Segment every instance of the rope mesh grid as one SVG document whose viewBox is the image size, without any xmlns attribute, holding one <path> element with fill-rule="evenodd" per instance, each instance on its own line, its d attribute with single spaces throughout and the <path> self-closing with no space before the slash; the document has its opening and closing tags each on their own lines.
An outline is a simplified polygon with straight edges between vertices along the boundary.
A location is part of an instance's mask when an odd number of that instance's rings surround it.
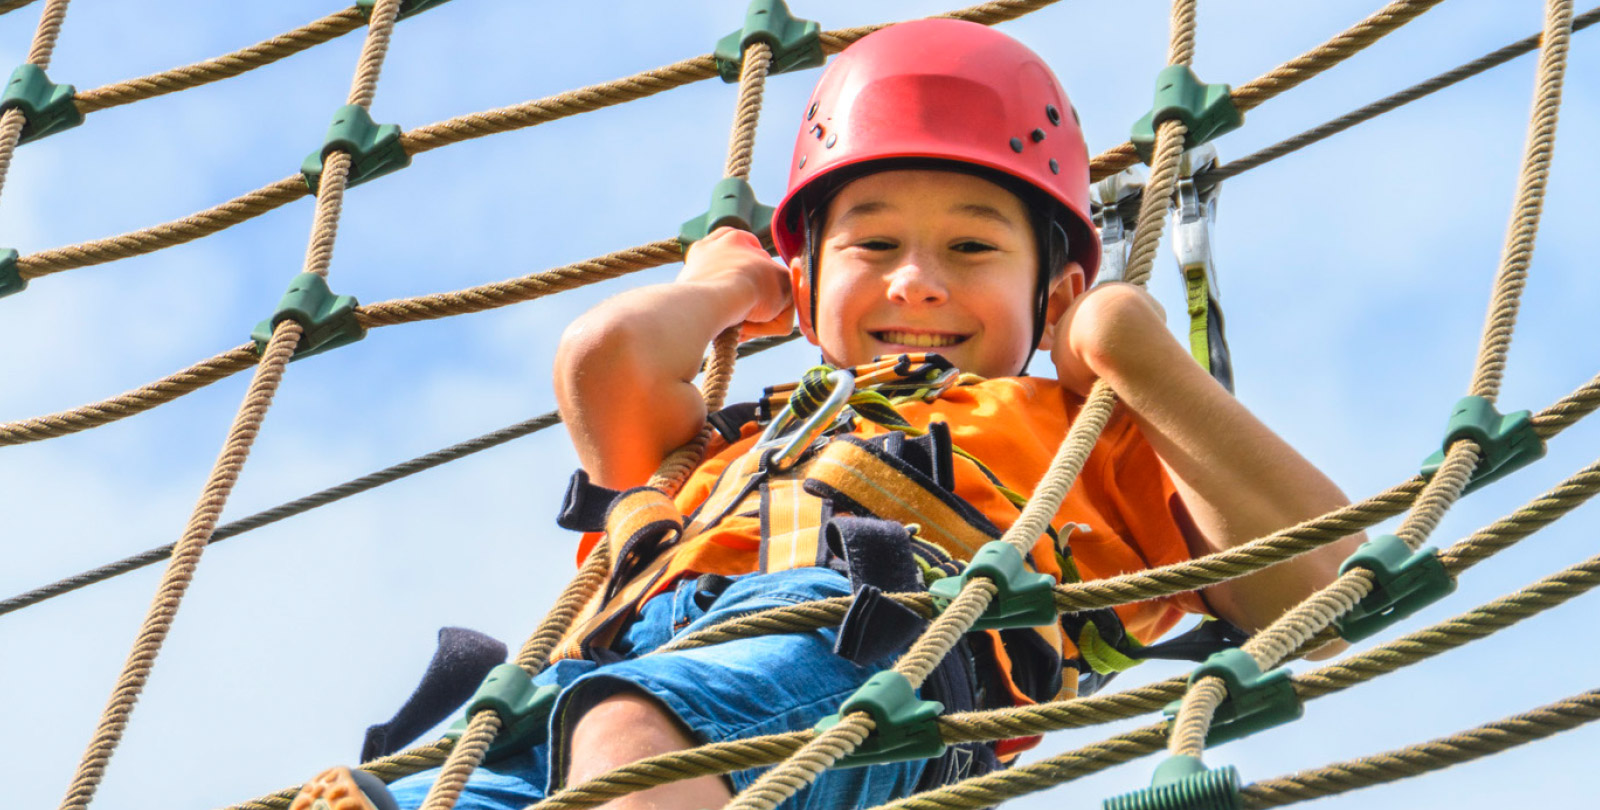
<svg viewBox="0 0 1600 810">
<path fill-rule="evenodd" d="M 1524 269 L 1526 265 L 1526 254 L 1531 251 L 1531 247 L 1532 229 L 1537 225 L 1537 211 L 1538 201 L 1536 200 L 1531 204 L 1534 209 L 1532 216 L 1533 226 L 1526 228 L 1522 228 L 1519 224 L 1518 229 L 1514 229 L 1514 233 L 1508 235 L 1507 252 L 1507 263 L 1513 263 L 1520 261 Z M 321 271 L 325 273 L 327 264 L 331 255 L 331 248 L 332 236 L 331 231 L 323 237 L 328 245 L 326 253 L 327 258 L 324 257 L 323 253 L 316 253 L 308 248 L 308 267 L 311 267 L 320 265 Z M 1174 61 L 1178 60 L 1178 55 L 1182 55 L 1183 61 L 1187 61 L 1192 55 L 1192 33 L 1187 44 L 1180 44 L 1179 38 L 1175 32 L 1173 44 Z M 1457 467 L 1464 463 L 1469 471 L 1473 460 L 1468 453 L 1457 453 L 1453 452 L 1450 459 L 1454 461 L 1458 458 L 1466 458 L 1466 462 L 1457 462 Z M 1413 534 L 1420 534 L 1423 538 L 1432 530 L 1432 525 L 1425 525 L 1429 522 L 1426 517 L 1418 520 L 1423 525 Z M 1490 383 L 1475 382 L 1475 389 L 1486 386 L 1492 388 L 1498 388 L 1498 369 L 1493 369 L 1494 380 Z M 984 7 L 1009 7 L 1013 8 L 1030 4 L 1012 3 L 992 3 L 990 4 L 984 4 Z M 1432 3 L 1423 4 L 1403 3 L 1394 3 L 1389 8 L 1393 8 L 1411 6 L 1423 6 L 1422 10 L 1425 10 L 1427 6 L 1431 6 Z M 1530 156 L 1534 155 L 1539 152 L 1535 145 L 1535 134 L 1530 131 L 1530 143 L 1529 148 Z M 1542 191 L 1543 177 L 1543 173 L 1539 173 L 1537 177 L 1531 181 L 1526 180 L 1527 176 L 1527 172 L 1525 169 L 1525 182 L 1532 182 L 1537 184 Z M 1503 338 L 1495 336 L 1492 340 L 1509 342 L 1509 326 L 1506 326 L 1500 331 L 1507 335 Z M 368 95 L 365 97 L 366 101 L 370 101 L 370 85 L 376 83 L 376 70 L 374 66 L 368 88 Z M 1422 513 L 1432 516 L 1434 522 L 1436 522 L 1437 516 L 1426 510 L 1419 503 L 1418 512 L 1413 512 L 1413 516 Z M 1438 511 L 1442 512 L 1444 508 L 1448 505 L 1448 501 L 1453 500 L 1456 493 L 1451 493 L 1443 498 L 1445 505 L 1440 507 Z M 1505 305 L 1501 303 L 1500 299 L 1497 295 L 1496 304 L 1496 309 L 1497 313 L 1501 312 L 1505 309 Z M 1486 336 L 1485 341 L 1486 347 L 1485 352 L 1489 353 L 1487 346 L 1491 342 L 1490 331 L 1486 327 Z M 467 739 L 469 744 L 465 744 L 461 747 L 476 747 L 472 740 L 472 736 L 469 732 Z M 1364 47 L 1367 42 L 1362 42 L 1359 45 L 1351 44 L 1344 46 L 1354 49 L 1359 49 L 1359 47 Z M 1524 201 L 1519 204 L 1519 210 L 1526 211 L 1530 204 Z M 1511 306 L 1511 316 L 1514 321 L 1515 307 L 1514 296 L 1513 294 Z M 1559 99 L 1559 79 L 1555 84 L 1555 91 L 1557 102 Z M 1517 235 L 1523 230 L 1528 230 L 1527 235 L 1519 241 Z M 1567 13 L 1567 25 L 1570 27 L 1571 22 L 1570 17 L 1570 3 Z M 1162 135 L 1168 135 L 1168 133 L 1173 128 L 1164 126 Z M 1439 479 L 1451 477 L 1441 473 L 1441 475 L 1437 476 L 1434 483 L 1438 483 Z M 983 588 L 979 587 L 968 592 L 976 594 L 981 593 Z M 1545 161 L 1548 162 L 1548 147 L 1545 147 L 1543 151 Z M 337 214 L 337 203 L 333 204 L 333 217 L 336 218 Z M 1179 125 L 1177 134 L 1179 143 L 1181 143 L 1181 125 Z M 1160 139 L 1158 137 L 1158 154 L 1165 151 L 1161 147 Z M 1188 5 L 1190 18 L 1190 21 L 1192 25 L 1192 5 Z M 1166 195 L 1152 194 L 1151 196 L 1164 199 Z M 1305 76 L 1294 80 L 1293 83 L 1297 83 L 1304 80 Z M 1459 487 L 1445 487 L 1444 491 L 1448 492 L 1449 489 L 1459 489 Z M 1524 221 L 1528 218 L 1526 214 L 1518 214 Z M 278 341 L 275 336 L 272 346 L 277 347 Z M 320 222 L 325 217 L 319 212 L 318 218 Z M 1272 91 L 1273 93 L 1281 91 L 1287 87 L 1283 87 Z M 270 357 L 274 352 L 270 347 L 267 353 Z M 65 2 L 61 2 L 60 6 L 64 12 Z M 1278 82 L 1284 82 L 1289 81 L 1288 79 L 1279 79 Z M 938 642 L 929 642 L 937 647 L 940 643 Z M 1042 3 L 1031 4 L 1035 7 L 1044 4 Z M 0 11 L 9 10 L 4 7 L 0 7 Z M 48 55 L 47 51 L 44 60 L 48 61 Z M 355 89 L 352 92 L 352 98 L 355 98 Z M 1424 496 L 1425 500 L 1429 493 L 1425 491 Z M 1553 120 L 1549 128 L 1553 131 Z M 935 663 L 938 660 L 936 656 L 932 659 Z M 730 167 L 733 157 L 730 153 Z M 313 244 L 317 244 L 317 239 L 313 239 Z M 1503 350 L 1499 350 L 1499 354 L 1503 356 Z M 59 21 L 56 21 L 56 27 L 59 28 Z M 261 366 L 265 366 L 268 364 L 264 361 Z M 971 601 L 976 602 L 980 600 L 975 598 Z M 987 602 L 987 598 L 984 598 L 980 601 Z M 334 185 L 343 185 L 336 181 Z M 1089 443 L 1091 447 L 1093 443 L 1092 438 Z M 1256 84 L 1261 83 L 1265 80 L 1259 80 Z M 1148 229 L 1141 229 L 1141 231 L 1148 232 Z M 42 22 L 41 31 L 45 27 Z M 977 607 L 981 613 L 981 605 Z M 842 736 L 848 737 L 852 735 L 846 734 Z M 342 172 L 333 172 L 336 174 L 342 174 Z M 280 334 L 285 330 L 280 328 Z M 725 353 L 719 351 L 719 356 Z M 954 635 L 959 636 L 959 630 Z M 55 2 L 52 2 L 51 6 L 55 6 Z M 385 38 L 387 34 L 387 29 L 385 29 Z M 1155 238 L 1159 239 L 1159 232 Z M 1267 85 L 1271 85 L 1274 83 L 1268 82 Z M 281 365 L 278 372 L 281 374 Z M 51 38 L 55 35 L 52 31 Z M 1180 7 L 1186 4 L 1180 3 Z M 1269 93 L 1264 97 L 1270 97 Z M 449 807 L 446 803 L 443 807 Z M 1399 23 L 1393 24 L 1397 27 Z M 1348 53 L 1344 53 L 1341 55 L 1348 55 Z M 360 84 L 360 79 L 358 78 L 358 84 Z M 1293 84 L 1289 84 L 1286 86 L 1293 86 Z M 332 227 L 330 222 L 328 228 Z M 47 16 L 50 10 L 47 9 Z M 1109 404 L 1106 409 L 1109 411 Z M 1447 462 L 1447 469 L 1450 465 Z M 492 730 L 489 736 L 492 737 Z M 5 131 L 0 128 L 0 132 Z M 431 809 L 433 804 L 429 804 Z M 954 644 L 953 640 L 949 643 Z M 392 18 L 389 22 L 392 24 Z M 1247 88 L 1252 85 L 1246 85 Z M 1260 103 L 1260 100 L 1254 103 Z M 1160 162 L 1158 160 L 1158 169 Z M 976 8 L 984 8 L 982 7 L 973 7 Z M 1405 20 L 1400 21 L 1402 24 Z M 1371 38 L 1375 39 L 1376 35 Z M 1063 450 L 1066 449 L 1064 444 Z M 1565 47 L 1563 43 L 1563 51 Z M 1590 410 L 1593 410 L 1591 405 Z M 920 668 L 920 661 L 918 665 Z M 1501 320 L 1504 320 L 1502 316 Z M 1107 399 L 1109 403 L 1109 397 Z M 731 352 L 726 353 L 731 354 Z M 1471 450 L 1471 448 L 1466 449 Z"/>
</svg>

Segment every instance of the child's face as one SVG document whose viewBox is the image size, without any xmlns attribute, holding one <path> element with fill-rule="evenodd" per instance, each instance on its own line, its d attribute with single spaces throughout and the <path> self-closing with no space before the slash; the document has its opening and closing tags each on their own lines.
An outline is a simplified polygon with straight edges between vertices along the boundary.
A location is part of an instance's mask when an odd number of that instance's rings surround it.
<svg viewBox="0 0 1600 810">
<path fill-rule="evenodd" d="M 839 366 L 860 365 L 875 356 L 937 351 L 963 371 L 993 377 L 1019 374 L 1031 348 L 1038 266 L 1037 247 L 1026 209 L 1016 196 L 997 185 L 971 175 L 935 170 L 896 170 L 872 174 L 847 184 L 832 200 L 821 231 L 816 314 L 806 334 L 820 346 L 827 361 Z M 791 262 L 799 302 L 807 302 L 802 259 Z"/>
</svg>

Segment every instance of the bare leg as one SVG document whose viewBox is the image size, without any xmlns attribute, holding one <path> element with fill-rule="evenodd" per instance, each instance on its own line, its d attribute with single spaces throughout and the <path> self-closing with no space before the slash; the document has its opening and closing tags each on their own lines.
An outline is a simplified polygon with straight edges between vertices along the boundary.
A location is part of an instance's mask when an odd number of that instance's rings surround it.
<svg viewBox="0 0 1600 810">
<path fill-rule="evenodd" d="M 617 767 L 651 756 L 696 747 L 699 743 L 652 699 L 633 693 L 622 693 L 602 700 L 579 719 L 571 737 L 570 765 L 566 785 L 577 785 Z M 733 796 L 720 776 L 706 776 L 659 786 L 617 799 L 602 806 L 601 810 L 714 810 L 726 804 Z"/>
</svg>

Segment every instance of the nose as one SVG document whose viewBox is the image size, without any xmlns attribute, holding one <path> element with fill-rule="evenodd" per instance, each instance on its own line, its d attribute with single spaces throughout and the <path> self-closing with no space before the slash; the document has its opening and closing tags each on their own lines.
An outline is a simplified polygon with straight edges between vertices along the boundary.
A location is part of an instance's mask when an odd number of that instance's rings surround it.
<svg viewBox="0 0 1600 810">
<path fill-rule="evenodd" d="M 949 292 L 941 273 L 935 264 L 927 257 L 912 254 L 907 256 L 905 261 L 893 269 L 888 279 L 887 295 L 890 300 L 907 305 L 941 305 L 949 299 Z"/>
</svg>

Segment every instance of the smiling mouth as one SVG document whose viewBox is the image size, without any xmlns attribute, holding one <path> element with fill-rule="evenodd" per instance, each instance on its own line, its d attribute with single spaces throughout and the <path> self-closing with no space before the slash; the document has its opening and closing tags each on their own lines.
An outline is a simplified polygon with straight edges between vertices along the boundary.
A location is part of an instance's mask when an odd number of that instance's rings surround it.
<svg viewBox="0 0 1600 810">
<path fill-rule="evenodd" d="M 956 345 L 965 341 L 968 336 L 949 334 L 921 333 L 892 330 L 884 330 L 869 333 L 876 339 L 884 343 L 902 346 L 920 348 L 938 348 Z"/>
</svg>

